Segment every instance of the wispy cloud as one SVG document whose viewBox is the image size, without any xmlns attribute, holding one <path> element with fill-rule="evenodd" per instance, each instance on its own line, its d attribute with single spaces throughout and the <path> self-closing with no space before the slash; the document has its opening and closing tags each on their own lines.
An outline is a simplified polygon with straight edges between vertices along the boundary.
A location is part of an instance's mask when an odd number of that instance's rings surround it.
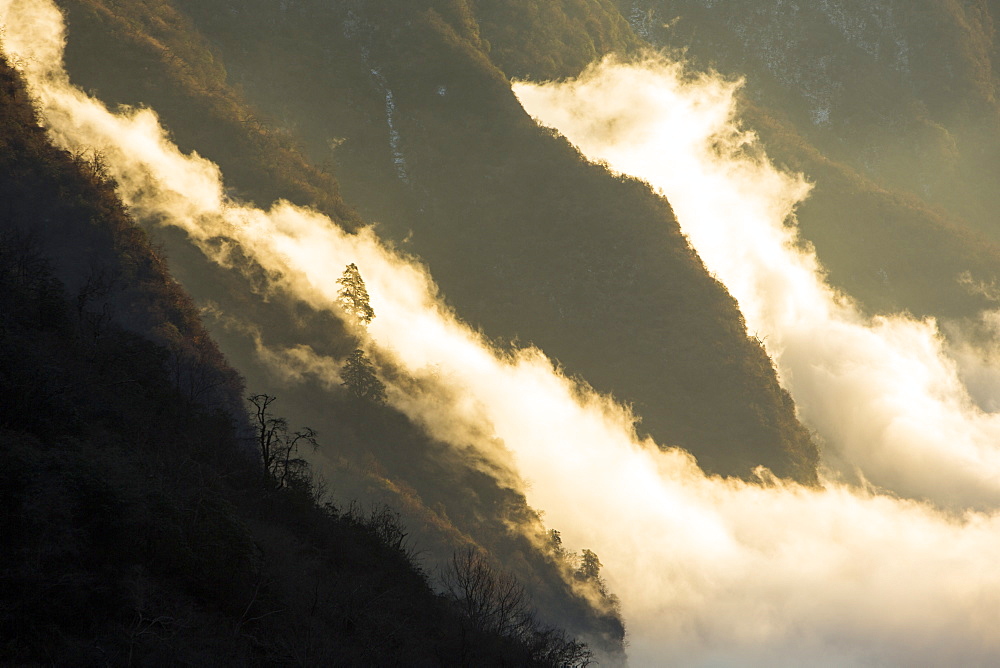
<svg viewBox="0 0 1000 668">
<path fill-rule="evenodd" d="M 336 280 L 345 265 L 354 261 L 364 276 L 377 318 L 359 336 L 367 348 L 402 371 L 389 381 L 389 401 L 460 451 L 470 448 L 511 472 L 506 484 L 519 486 L 573 550 L 588 546 L 600 554 L 613 590 L 620 595 L 631 634 L 631 656 L 638 665 L 843 665 L 866 662 L 913 665 L 985 663 L 1000 659 L 1000 571 L 1000 516 L 982 513 L 949 516 L 931 507 L 832 483 L 820 490 L 777 482 L 762 471 L 762 485 L 706 477 L 687 454 L 636 439 L 629 411 L 562 376 L 538 349 L 505 354 L 496 351 L 441 303 L 426 268 L 382 245 L 370 229 L 351 236 L 320 214 L 279 202 L 265 212 L 226 200 L 217 168 L 197 156 L 184 156 L 171 144 L 150 110 L 114 114 L 70 85 L 61 69 L 61 19 L 48 0 L 0 0 L 0 22 L 6 26 L 6 48 L 20 60 L 51 132 L 64 147 L 100 149 L 130 208 L 144 219 L 183 228 L 208 256 L 225 263 L 225 245 L 236 244 L 266 270 L 273 287 L 317 308 L 336 312 Z M 760 328 L 794 299 L 749 311 Z M 902 333 L 922 341 L 930 325 L 916 322 Z M 777 175 L 773 187 L 779 192 L 795 179 Z M 780 205 L 790 210 L 794 197 Z"/>
<path fill-rule="evenodd" d="M 557 128 L 593 160 L 606 162 L 613 170 L 643 179 L 670 199 L 682 229 L 707 266 L 738 300 L 750 333 L 759 337 L 777 364 L 781 380 L 796 401 L 801 417 L 824 439 L 826 464 L 851 480 L 867 480 L 900 494 L 956 508 L 996 508 L 1000 498 L 1000 416 L 982 412 L 963 385 L 956 360 L 948 355 L 936 322 L 904 316 L 866 318 L 849 298 L 829 288 L 813 250 L 796 235 L 794 208 L 811 190 L 802 176 L 780 171 L 769 162 L 752 135 L 738 126 L 733 96 L 739 84 L 713 75 L 688 73 L 681 64 L 653 56 L 644 62 L 629 64 L 609 60 L 585 73 L 578 81 L 561 84 L 520 84 L 515 89 L 527 110 L 542 123 Z M 1000 383 L 991 387 L 1000 397 Z"/>
</svg>

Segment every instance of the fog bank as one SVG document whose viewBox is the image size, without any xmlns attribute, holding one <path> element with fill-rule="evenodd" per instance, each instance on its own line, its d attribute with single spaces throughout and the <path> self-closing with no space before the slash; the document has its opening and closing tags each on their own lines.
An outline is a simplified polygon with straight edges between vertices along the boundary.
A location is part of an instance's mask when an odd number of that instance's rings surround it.
<svg viewBox="0 0 1000 668">
<path fill-rule="evenodd" d="M 562 536 L 569 549 L 592 548 L 601 556 L 610 586 L 621 598 L 635 665 L 840 665 L 870 662 L 910 665 L 989 663 L 1000 660 L 1000 571 L 1000 516 L 993 514 L 946 515 L 930 506 L 867 493 L 833 482 L 820 491 L 774 481 L 763 471 L 760 485 L 706 477 L 685 453 L 636 440 L 629 411 L 561 376 L 540 350 L 528 349 L 509 355 L 498 353 L 442 304 L 427 269 L 384 246 L 370 229 L 351 236 L 319 214 L 281 202 L 264 211 L 226 199 L 218 168 L 197 156 L 180 154 L 149 110 L 113 113 L 69 84 L 61 65 L 62 21 L 48 0 L 0 0 L 0 23 L 5 26 L 5 49 L 17 58 L 39 102 L 41 116 L 55 139 L 70 150 L 100 149 L 126 203 L 144 222 L 180 227 L 211 258 L 225 266 L 235 244 L 264 267 L 271 279 L 271 288 L 338 315 L 336 280 L 347 263 L 355 262 L 364 276 L 377 318 L 359 336 L 375 357 L 391 361 L 408 377 L 389 382 L 389 401 L 461 452 L 467 449 L 490 456 Z M 295 356 L 297 373 L 325 377 L 335 387 L 337 363 L 302 347 Z M 929 324 L 903 324 L 899 340 L 932 341 Z M 781 304 L 755 311 L 748 302 L 749 317 L 761 327 Z M 881 336 L 879 327 L 860 325 L 866 336 Z"/>
<path fill-rule="evenodd" d="M 733 96 L 739 84 L 712 75 L 686 72 L 683 65 L 654 57 L 644 62 L 629 64 L 608 60 L 591 68 L 576 81 L 546 85 L 519 84 L 514 88 L 526 110 L 544 124 L 558 129 L 592 160 L 605 162 L 611 170 L 644 179 L 669 199 L 683 231 L 708 268 L 736 298 L 745 317 L 749 334 L 760 339 L 777 366 L 781 382 L 795 399 L 801 419 L 821 436 L 826 466 L 849 481 L 867 481 L 911 498 L 926 499 L 950 508 L 995 508 L 1000 501 L 1000 416 L 982 411 L 984 392 L 1000 398 L 1000 384 L 967 349 L 962 356 L 980 398 L 978 405 L 971 397 L 933 319 L 915 320 L 907 316 L 865 318 L 848 297 L 837 293 L 827 284 L 814 252 L 797 235 L 793 210 L 811 189 L 801 175 L 782 173 L 769 162 L 751 133 L 739 127 Z"/>
</svg>

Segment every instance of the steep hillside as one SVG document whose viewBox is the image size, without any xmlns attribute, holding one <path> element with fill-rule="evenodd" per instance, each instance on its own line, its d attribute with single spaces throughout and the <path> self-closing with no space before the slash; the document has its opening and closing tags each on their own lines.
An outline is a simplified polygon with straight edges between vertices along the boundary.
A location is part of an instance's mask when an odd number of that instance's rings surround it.
<svg viewBox="0 0 1000 668">
<path fill-rule="evenodd" d="M 999 154 L 981 139 L 997 134 L 999 118 L 996 97 L 994 8 L 984 0 L 959 3 L 937 0 L 857 2 L 845 0 L 800 5 L 778 2 L 738 2 L 725 7 L 695 0 L 664 2 L 639 0 L 619 3 L 631 11 L 633 22 L 659 44 L 689 48 L 689 54 L 702 64 L 713 64 L 724 71 L 747 74 L 753 97 L 779 109 L 823 152 L 889 184 L 911 190 L 975 222 L 992 227 L 995 189 L 983 193 L 981 186 L 997 176 Z"/>
<path fill-rule="evenodd" d="M 381 221 L 380 230 L 426 260 L 448 298 L 462 314 L 500 341 L 533 342 L 599 389 L 633 403 L 645 429 L 663 443 L 685 446 L 709 471 L 746 475 L 759 463 L 801 480 L 814 480 L 816 452 L 759 346 L 746 336 L 735 304 L 704 270 L 679 233 L 668 206 L 637 183 L 621 181 L 584 162 L 564 141 L 534 126 L 512 96 L 504 73 L 490 59 L 491 46 L 475 12 L 485 12 L 495 29 L 502 3 L 471 5 L 466 3 L 318 6 L 304 2 L 278 6 L 216 3 L 182 4 L 225 61 L 228 76 L 277 125 L 295 133 L 317 163 L 330 162 L 344 191 L 368 219 Z M 604 3 L 568 3 L 545 10 L 570 17 L 582 11 L 586 20 L 564 26 L 582 42 L 605 45 L 579 51 L 574 64 L 619 42 L 636 43 Z M 108 57 L 99 68 L 72 59 L 71 70 L 84 85 L 102 91 L 101 77 L 112 77 L 117 62 Z M 179 134 L 185 119 L 166 115 L 164 120 Z M 95 41 L 86 48 L 92 59 L 103 50 Z M 553 39 L 549 54 L 568 38 Z M 138 90 L 127 101 L 144 101 Z"/>
<path fill-rule="evenodd" d="M 5 129 L 0 140 L 0 199 L 4 201 L 0 218 L 7 243 L 50 261 L 54 279 L 62 285 L 70 298 L 77 319 L 90 330 L 88 335 L 98 340 L 106 328 L 119 327 L 151 340 L 169 352 L 168 362 L 174 386 L 190 401 L 213 410 L 219 410 L 235 418 L 243 413 L 242 380 L 226 363 L 215 342 L 209 336 L 190 297 L 170 275 L 160 255 L 153 251 L 148 235 L 128 216 L 102 166 L 100 154 L 68 156 L 49 145 L 38 125 L 25 90 L 5 66 L 3 84 L 4 105 L 0 117 Z M 13 395 L 26 403 L 12 407 L 15 413 L 31 412 L 31 398 L 26 395 Z"/>
<path fill-rule="evenodd" d="M 770 155 L 818 183 L 815 192 L 798 213 L 802 230 L 815 245 L 834 282 L 878 311 L 906 309 L 919 313 L 961 318 L 995 303 L 996 296 L 974 286 L 994 285 L 1000 256 L 996 182 L 1000 174 L 1000 112 L 996 100 L 994 23 L 996 8 L 987 2 L 954 3 L 937 0 L 821 3 L 743 2 L 723 4 L 696 1 L 622 0 L 618 3 L 636 30 L 656 45 L 680 50 L 699 67 L 709 67 L 746 80 L 744 116 L 764 140 Z"/>
<path fill-rule="evenodd" d="M 197 313 L 117 199 L 97 159 L 69 155 L 50 146 L 16 74 L 0 59 L 0 319 L 0 388 L 8 398 L 0 412 L 0 533 L 0 662 L 21 665 L 130 665 L 134 663 L 217 665 L 331 664 L 488 665 L 580 665 L 590 657 L 589 649 L 534 619 L 526 596 L 504 606 L 505 624 L 470 614 L 473 609 L 497 613 L 496 600 L 470 597 L 453 586 L 446 597 L 432 594 L 427 576 L 416 568 L 399 516 L 385 507 L 366 512 L 325 503 L 320 488 L 293 451 L 283 467 L 264 469 L 246 431 L 276 428 L 279 439 L 286 439 L 284 422 L 269 409 L 249 420 L 243 405 L 241 379 L 228 366 L 202 328 Z M 452 581 L 473 573 L 510 583 L 489 558 L 471 551 L 453 563 Z"/>
<path fill-rule="evenodd" d="M 814 3 L 690 0 L 0 0 L 0 34 L 32 86 L 38 118 L 15 72 L 0 60 L 0 389 L 9 397 L 0 414 L 0 664 L 391 665 L 624 665 L 686 665 L 986 663 L 1000 652 L 982 602 L 996 597 L 998 378 L 991 313 L 975 328 L 881 311 L 962 319 L 1000 302 L 1000 237 L 992 227 L 996 145 L 992 20 L 1000 6 L 984 0 L 824 0 Z M 589 162 L 558 133 L 537 127 L 512 94 L 511 80 L 572 77 L 606 53 L 642 58 L 651 43 L 732 75 L 748 72 L 739 112 L 774 160 L 818 183 L 790 223 L 783 209 L 802 189 L 778 183 L 755 143 L 692 128 L 686 104 L 719 81 L 686 79 L 661 59 L 660 77 L 630 79 L 629 90 L 557 105 L 617 142 L 633 128 L 652 183 L 663 162 L 681 166 L 662 182 L 682 219 L 645 184 Z M 793 224 L 860 308 L 830 292 L 810 255 L 787 246 Z M 66 86 L 58 56 L 62 34 L 52 1 L 68 13 L 68 74 L 92 96 Z M 726 95 L 693 105 L 699 122 L 730 106 Z M 681 101 L 653 114 L 631 92 L 648 89 L 655 98 Z M 106 104 L 155 108 L 170 136 L 163 136 L 153 113 L 107 113 Z M 224 188 L 212 164 L 176 153 L 172 142 L 219 162 Z M 607 99 L 629 100 L 624 114 L 602 116 Z M 740 298 L 754 335 L 721 280 Z M 628 402 L 639 419 L 595 392 Z M 709 273 L 681 230 L 703 250 Z"/>
<path fill-rule="evenodd" d="M 528 539 L 547 530 L 519 493 L 505 488 L 479 470 L 477 464 L 459 460 L 388 407 L 359 412 L 346 392 L 308 379 L 290 379 L 277 373 L 260 355 L 261 348 L 310 344 L 316 352 L 344 360 L 357 345 L 337 318 L 310 309 L 277 293 L 262 297 L 263 283 L 253 279 L 256 268 L 246 259 L 232 258 L 241 272 L 233 272 L 210 263 L 177 232 L 156 231 L 168 250 L 177 275 L 209 309 L 205 312 L 227 356 L 237 363 L 253 388 L 274 388 L 281 397 L 281 407 L 293 423 L 311 425 L 323 434 L 321 450 L 309 454 L 338 498 L 362 498 L 362 504 L 387 502 L 403 512 L 413 540 L 431 572 L 445 565 L 453 551 L 474 544 L 511 566 L 523 581 L 532 583 L 532 596 L 544 620 L 566 626 L 574 634 L 584 635 L 605 655 L 620 655 L 623 627 L 614 609 L 592 605 L 586 601 L 587 584 L 581 585 L 571 576 L 575 565 Z M 178 141 L 188 147 L 202 135 L 225 134 L 230 128 L 244 128 L 262 155 L 270 156 L 273 148 L 295 152 L 277 145 L 276 133 L 262 126 L 234 123 L 229 115 L 206 112 L 220 100 L 239 100 L 239 95 L 230 89 L 214 92 L 187 105 L 186 71 L 172 68 L 175 58 L 137 58 L 121 72 L 121 80 L 107 77 L 110 90 L 130 82 L 152 95 L 175 96 L 165 104 Z M 134 32 L 138 15 L 162 31 L 159 15 L 143 14 L 143 6 L 131 5 L 136 14 L 97 12 L 92 5 L 79 5 L 71 16 L 73 25 L 101 29 L 104 19 L 121 32 L 114 48 L 128 47 L 144 54 L 161 42 Z M 327 200 L 291 186 L 318 173 L 299 159 L 283 161 L 278 168 L 278 188 L 301 203 L 315 205 L 338 219 L 347 229 L 355 226 L 356 216 L 344 208 L 331 184 Z M 254 186 L 259 174 L 268 173 L 258 154 L 242 152 L 241 144 L 220 159 L 224 166 L 247 162 L 236 170 L 238 179 L 228 182 L 239 196 L 267 202 L 274 193 Z M 114 74 L 116 64 L 126 62 L 118 51 L 110 51 L 115 63 L 101 61 L 102 49 L 83 49 L 80 59 Z M 199 63 L 211 60 L 202 52 L 198 52 Z M 149 80 L 162 82 L 163 86 L 148 86 Z"/>
<path fill-rule="evenodd" d="M 266 203 L 281 197 L 322 210 L 349 226 L 360 224 L 354 212 L 342 202 L 335 179 L 302 159 L 288 133 L 276 129 L 248 108 L 240 93 L 228 84 L 225 67 L 185 15 L 175 10 L 170 3 L 147 1 L 123 4 L 86 0 L 66 4 L 74 38 L 68 46 L 74 63 L 82 72 L 105 72 L 105 76 L 86 82 L 110 104 L 141 102 L 169 118 L 185 119 L 183 123 L 176 123 L 175 138 L 183 149 L 213 155 L 241 195 L 257 197 Z"/>
<path fill-rule="evenodd" d="M 588 65 L 606 55 L 640 48 L 645 44 L 631 29 L 628 23 L 611 0 L 557 0 L 542 3 L 531 0 L 475 0 L 468 4 L 470 14 L 474 17 L 491 59 L 509 78 L 557 79 L 576 75 Z"/>
</svg>

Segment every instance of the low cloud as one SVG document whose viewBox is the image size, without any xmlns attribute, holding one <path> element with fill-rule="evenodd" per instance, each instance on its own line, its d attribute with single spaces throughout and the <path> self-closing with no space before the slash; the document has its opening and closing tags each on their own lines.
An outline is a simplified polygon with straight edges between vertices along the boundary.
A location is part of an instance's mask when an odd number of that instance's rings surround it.
<svg viewBox="0 0 1000 668">
<path fill-rule="evenodd" d="M 708 268 L 738 300 L 750 333 L 760 338 L 777 365 L 781 382 L 794 397 L 802 420 L 820 435 L 826 448 L 825 464 L 838 476 L 857 482 L 865 480 L 907 497 L 927 500 L 953 509 L 998 507 L 1000 496 L 1000 416 L 983 411 L 965 387 L 956 359 L 949 355 L 935 320 L 904 316 L 866 318 L 849 298 L 828 286 L 815 254 L 797 235 L 793 209 L 811 190 L 802 176 L 781 172 L 768 161 L 752 135 L 737 124 L 734 94 L 740 84 L 711 74 L 690 73 L 682 64 L 654 56 L 642 62 L 624 63 L 609 58 L 574 81 L 539 85 L 520 83 L 514 88 L 528 112 L 544 124 L 558 129 L 592 160 L 605 162 L 612 170 L 643 179 L 669 199 L 683 231 Z"/>
<path fill-rule="evenodd" d="M 377 317 L 359 337 L 373 356 L 390 361 L 407 378 L 390 383 L 389 401 L 460 451 L 469 448 L 513 470 L 507 484 L 518 485 L 570 549 L 592 548 L 600 555 L 610 587 L 620 596 L 631 639 L 630 655 L 637 665 L 843 665 L 869 662 L 906 665 L 981 664 L 1000 660 L 1000 571 L 1000 516 L 986 512 L 946 513 L 929 506 L 830 482 L 820 490 L 775 481 L 763 471 L 761 485 L 704 476 L 687 453 L 637 439 L 628 410 L 562 376 L 540 350 L 498 353 L 442 304 L 426 268 L 384 246 L 369 229 L 351 236 L 320 214 L 280 202 L 264 212 L 226 200 L 217 168 L 200 158 L 179 153 L 148 110 L 114 114 L 70 85 L 60 67 L 61 17 L 47 0 L 0 0 L 0 22 L 6 26 L 6 49 L 17 55 L 40 103 L 41 117 L 58 142 L 70 149 L 99 148 L 131 209 L 144 219 L 182 228 L 211 257 L 224 263 L 217 239 L 226 238 L 265 269 L 273 287 L 316 308 L 336 312 L 336 279 L 345 264 L 356 262 L 364 277 Z M 863 340 L 924 345 L 922 354 L 940 360 L 932 323 L 855 321 L 844 322 Z M 752 285 L 773 284 L 782 298 L 757 305 L 741 294 L 749 318 L 761 329 L 797 310 L 799 285 L 787 284 L 780 269 L 758 280 L 745 265 L 735 269 Z M 794 178 L 771 174 L 776 201 L 756 203 L 776 215 L 791 208 L 807 187 Z M 794 340 L 776 331 L 773 351 L 781 362 L 785 381 L 795 391 L 811 385 L 796 376 Z M 833 387 L 851 365 L 829 361 L 823 369 Z M 811 305 L 820 312 L 850 313 L 848 304 L 834 300 Z M 802 258 L 790 269 L 808 278 L 815 269 Z M 833 350 L 852 348 L 829 335 L 824 345 Z M 702 111 L 721 113 L 714 103 L 702 105 Z M 902 372 L 910 368 L 905 354 L 898 363 Z M 752 247 L 740 251 L 752 260 Z"/>
</svg>

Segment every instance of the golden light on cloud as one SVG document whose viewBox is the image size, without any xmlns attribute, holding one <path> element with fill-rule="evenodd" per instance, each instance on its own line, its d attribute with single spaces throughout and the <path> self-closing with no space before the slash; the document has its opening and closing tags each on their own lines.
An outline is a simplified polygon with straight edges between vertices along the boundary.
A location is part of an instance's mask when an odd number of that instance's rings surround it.
<svg viewBox="0 0 1000 668">
<path fill-rule="evenodd" d="M 637 440 L 629 411 L 563 377 L 540 350 L 498 353 L 442 304 L 427 269 L 384 246 L 370 229 L 351 236 L 320 214 L 280 202 L 265 212 L 226 199 L 217 167 L 200 158 L 183 154 L 171 143 L 150 110 L 114 113 L 69 84 L 61 65 L 62 19 L 48 0 L 0 0 L 0 22 L 6 27 L 5 48 L 22 65 L 53 138 L 70 150 L 99 149 L 130 208 L 144 221 L 183 228 L 207 255 L 224 264 L 227 255 L 213 239 L 225 237 L 266 268 L 273 288 L 336 314 L 336 280 L 349 262 L 361 268 L 377 317 L 363 334 L 365 347 L 397 365 L 407 378 L 389 382 L 389 402 L 460 452 L 470 448 L 491 457 L 572 548 L 590 547 L 600 554 L 610 586 L 621 598 L 635 665 L 846 665 L 864 663 L 907 665 L 981 664 L 1000 660 L 1000 605 L 1000 515 L 990 512 L 947 514 L 932 507 L 835 483 L 816 490 L 769 479 L 762 485 L 706 477 L 686 453 Z M 641 118 L 589 121 L 594 110 L 560 96 L 544 103 L 554 110 L 569 106 L 577 120 L 615 144 L 620 133 L 638 138 L 662 98 L 683 108 L 679 148 L 660 148 L 657 163 L 677 151 L 710 158 L 714 167 L 701 179 L 694 163 L 687 164 L 684 183 L 699 197 L 720 200 L 720 214 L 745 212 L 780 223 L 754 232 L 745 218 L 730 220 L 722 231 L 688 231 L 696 246 L 701 234 L 717 247 L 702 256 L 736 294 L 753 326 L 766 333 L 789 386 L 803 398 L 805 415 L 821 416 L 822 395 L 802 390 L 827 385 L 829 401 L 844 401 L 855 388 L 846 371 L 871 366 L 868 356 L 849 362 L 821 358 L 817 380 L 806 379 L 795 360 L 817 352 L 796 347 L 796 340 L 834 329 L 815 344 L 822 351 L 851 353 L 856 341 L 869 342 L 892 361 L 867 379 L 880 391 L 880 410 L 915 400 L 946 413 L 951 386 L 940 387 L 922 400 L 921 388 L 950 367 L 941 359 L 931 323 L 862 320 L 817 281 L 809 255 L 788 256 L 784 247 L 793 234 L 780 225 L 807 188 L 800 180 L 771 171 L 752 181 L 763 161 L 739 162 L 746 135 L 715 136 L 731 117 L 731 83 L 685 77 L 678 65 L 646 68 L 604 67 L 589 76 L 625 77 L 618 112 L 627 112 L 629 91 L 656 89 L 653 101 L 635 101 Z M 279 351 L 295 373 L 335 377 L 336 363 L 304 347 Z M 991 500 L 992 484 L 970 484 L 950 467 L 910 459 L 908 469 L 930 466 L 957 487 L 959 480 L 978 503 Z M 896 417 L 879 427 L 866 427 L 863 405 L 857 409 L 856 436 L 927 429 Z M 812 324 L 793 335 L 778 328 L 799 319 Z M 691 215 L 680 200 L 674 204 L 681 219 Z M 909 394 L 891 395 L 896 386 L 909 388 Z M 769 263 L 759 275 L 758 255 Z M 671 76 L 682 85 L 671 93 Z M 756 293 L 775 289 L 774 299 Z M 920 360 L 939 364 L 927 370 Z"/>
<path fill-rule="evenodd" d="M 514 87 L 526 110 L 544 124 L 558 129 L 591 160 L 605 162 L 613 171 L 641 178 L 669 198 L 682 229 L 707 266 L 738 301 L 750 334 L 758 336 L 776 363 L 781 380 L 795 399 L 801 418 L 823 438 L 827 465 L 852 481 L 866 480 L 900 494 L 954 508 L 993 508 L 1000 500 L 1000 415 L 985 413 L 973 402 L 961 380 L 957 363 L 948 355 L 935 321 L 904 316 L 865 318 L 848 298 L 829 287 L 814 253 L 797 238 L 793 210 L 811 189 L 801 176 L 783 173 L 766 160 L 753 135 L 737 126 L 734 95 L 739 83 L 687 72 L 682 65 L 655 56 L 644 62 L 628 64 L 609 60 L 590 69 L 576 81 L 539 85 L 523 83 Z M 1000 384 L 993 384 L 993 393 L 1000 397 Z"/>
</svg>

